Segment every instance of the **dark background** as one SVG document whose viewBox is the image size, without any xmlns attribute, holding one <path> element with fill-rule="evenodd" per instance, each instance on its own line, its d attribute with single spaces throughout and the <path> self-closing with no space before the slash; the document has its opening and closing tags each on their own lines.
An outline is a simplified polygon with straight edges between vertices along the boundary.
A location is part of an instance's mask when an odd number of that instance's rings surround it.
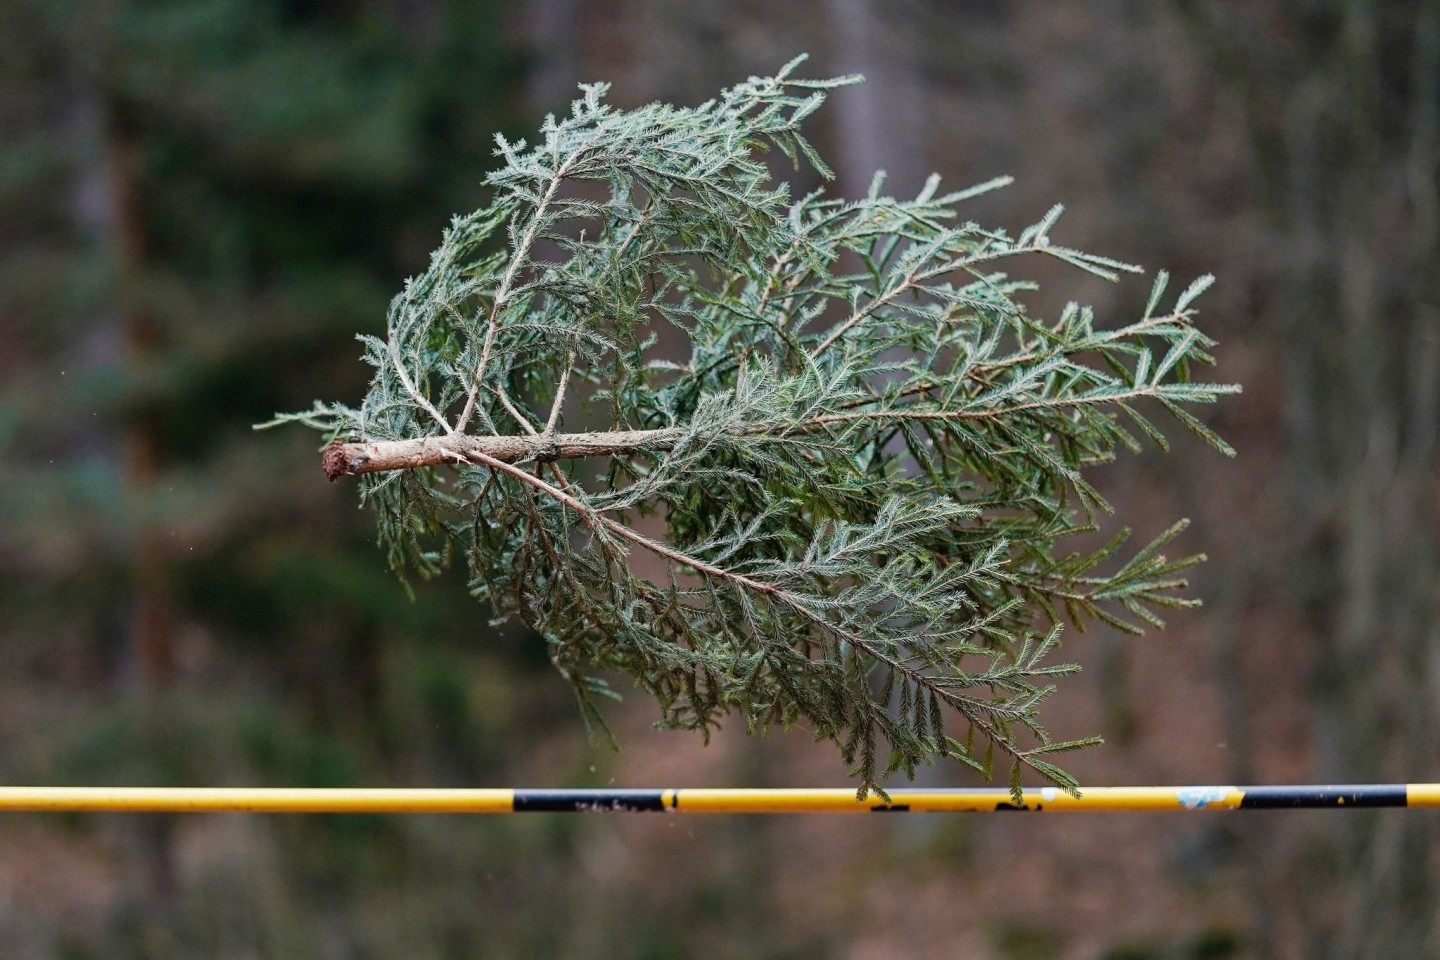
<svg viewBox="0 0 1440 960">
<path fill-rule="evenodd" d="M 396 0 L 191 0 L 167 3 L 7 0 L 0 9 L 0 775 L 3 783 L 615 786 L 845 784 L 834 750 L 798 734 L 700 740 L 649 730 L 654 707 L 634 696 L 614 714 L 624 752 L 593 742 L 534 636 L 492 626 L 455 579 L 422 585 L 413 604 L 387 571 L 352 489 L 322 481 L 313 436 L 298 428 L 255 434 L 250 425 L 320 398 L 358 401 L 367 379 L 353 334 L 380 331 L 388 299 L 427 259 L 450 215 L 479 206 L 493 132 L 524 136 L 582 80 L 612 80 L 615 103 L 694 102 L 808 49 L 811 76 L 861 70 L 870 82 L 836 94 L 812 130 L 852 195 L 882 166 L 900 192 L 936 169 L 955 187 L 1009 173 L 1019 181 L 973 211 L 1013 231 L 1063 200 L 1062 242 L 1190 277 L 1215 272 L 1201 325 L 1220 338 L 1218 378 L 1246 384 L 1210 418 L 1241 452 L 1233 463 L 1192 442 L 1106 468 L 1095 479 L 1142 536 L 1192 516 L 1182 547 L 1212 556 L 1193 581 L 1207 606 L 1138 641 L 1095 630 L 1066 641 L 1087 672 L 1062 688 L 1048 715 L 1057 734 L 1108 738 L 1070 763 L 1085 784 L 1440 780 L 1440 537 L 1436 446 L 1440 422 L 1440 2 L 1413 0 L 995 2 L 536 0 L 515 4 Z M 6 816 L 0 823 L 0 954 L 15 958 L 922 957 L 1034 958 L 1417 957 L 1438 955 L 1435 814 L 1401 812 L 891 818 L 576 818 Z M 1109 287 L 1046 267 L 1037 312 L 1078 297 L 1118 321 L 1144 299 L 1146 280 Z M 974 782 L 959 768 L 925 771 L 926 784 Z"/>
</svg>

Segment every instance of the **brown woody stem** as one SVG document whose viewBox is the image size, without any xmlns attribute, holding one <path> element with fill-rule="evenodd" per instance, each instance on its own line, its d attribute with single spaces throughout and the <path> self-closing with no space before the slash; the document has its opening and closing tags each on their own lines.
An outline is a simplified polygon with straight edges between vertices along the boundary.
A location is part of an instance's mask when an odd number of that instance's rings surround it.
<svg viewBox="0 0 1440 960">
<path fill-rule="evenodd" d="M 333 443 L 325 448 L 322 462 L 327 478 L 332 481 L 342 476 L 451 464 L 462 464 L 485 458 L 511 463 L 532 459 L 543 462 L 560 459 L 621 454 L 644 450 L 662 451 L 670 449 L 682 434 L 677 428 L 566 434 L 542 434 L 526 436 L 482 436 L 459 434 L 392 441 Z"/>
</svg>

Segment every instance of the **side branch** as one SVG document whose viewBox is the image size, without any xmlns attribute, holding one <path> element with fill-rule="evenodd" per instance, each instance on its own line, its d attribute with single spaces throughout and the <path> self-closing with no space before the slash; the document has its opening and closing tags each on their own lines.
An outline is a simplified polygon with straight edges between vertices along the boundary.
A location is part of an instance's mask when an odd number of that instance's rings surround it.
<svg viewBox="0 0 1440 960">
<path fill-rule="evenodd" d="M 486 459 L 509 463 L 532 460 L 542 461 L 630 453 L 639 450 L 670 450 L 683 433 L 680 429 L 664 429 L 519 436 L 444 435 L 395 441 L 332 443 L 324 449 L 322 463 L 327 478 L 332 482 L 342 476 L 452 464 L 461 464 Z"/>
</svg>

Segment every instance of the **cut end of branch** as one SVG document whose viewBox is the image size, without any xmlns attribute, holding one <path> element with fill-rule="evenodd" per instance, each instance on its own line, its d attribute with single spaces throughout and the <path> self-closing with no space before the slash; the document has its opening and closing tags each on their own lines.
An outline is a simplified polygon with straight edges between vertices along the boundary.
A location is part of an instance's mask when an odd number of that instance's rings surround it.
<svg viewBox="0 0 1440 960">
<path fill-rule="evenodd" d="M 322 457 L 322 466 L 328 481 L 333 483 L 338 477 L 354 475 L 357 471 L 355 465 L 345 451 L 347 445 L 335 440 L 325 447 Z"/>
</svg>

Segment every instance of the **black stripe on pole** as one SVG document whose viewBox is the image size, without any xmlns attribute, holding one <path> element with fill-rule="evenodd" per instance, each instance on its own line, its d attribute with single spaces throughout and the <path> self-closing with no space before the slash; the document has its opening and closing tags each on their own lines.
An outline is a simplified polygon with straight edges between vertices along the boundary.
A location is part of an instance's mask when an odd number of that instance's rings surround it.
<svg viewBox="0 0 1440 960">
<path fill-rule="evenodd" d="M 531 789 L 515 791 L 513 810 L 519 812 L 653 812 L 664 811 L 662 790 L 639 790 Z"/>
<path fill-rule="evenodd" d="M 1336 807 L 1405 807 L 1407 803 L 1407 791 L 1405 785 L 1341 785 L 1309 787 L 1245 787 L 1239 809 L 1331 808 Z"/>
</svg>

